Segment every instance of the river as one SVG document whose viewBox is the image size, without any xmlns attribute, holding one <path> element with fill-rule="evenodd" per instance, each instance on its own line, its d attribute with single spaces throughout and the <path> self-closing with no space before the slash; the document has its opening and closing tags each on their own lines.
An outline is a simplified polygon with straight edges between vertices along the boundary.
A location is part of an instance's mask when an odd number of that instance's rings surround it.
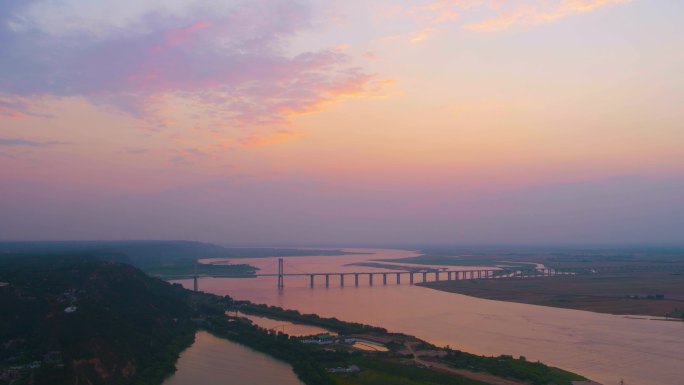
<svg viewBox="0 0 684 385">
<path fill-rule="evenodd" d="M 383 327 L 393 331 L 411 334 L 433 343 L 485 355 L 512 354 L 573 371 L 606 385 L 619 384 L 622 378 L 629 385 L 681 385 L 684 350 L 684 323 L 629 318 L 621 316 L 480 299 L 416 286 L 409 286 L 405 275 L 401 284 L 397 286 L 394 275 L 389 275 L 387 286 L 383 286 L 381 278 L 376 275 L 373 288 L 368 285 L 367 276 L 363 276 L 358 287 L 353 286 L 353 277 L 347 276 L 346 287 L 340 287 L 339 278 L 331 276 L 329 288 L 325 288 L 323 277 L 317 277 L 316 288 L 310 289 L 308 277 L 286 277 L 284 290 L 276 289 L 276 277 L 245 278 L 237 279 L 204 278 L 200 280 L 200 290 L 271 305 Z M 416 252 L 388 249 L 344 249 L 350 251 L 371 253 L 364 255 L 285 257 L 285 273 L 381 271 L 387 270 L 348 265 L 374 259 L 416 256 Z M 277 271 L 277 258 L 230 259 L 230 263 L 246 263 L 261 268 L 260 273 L 272 273 Z M 181 281 L 188 288 L 192 288 L 192 280 Z"/>
</svg>

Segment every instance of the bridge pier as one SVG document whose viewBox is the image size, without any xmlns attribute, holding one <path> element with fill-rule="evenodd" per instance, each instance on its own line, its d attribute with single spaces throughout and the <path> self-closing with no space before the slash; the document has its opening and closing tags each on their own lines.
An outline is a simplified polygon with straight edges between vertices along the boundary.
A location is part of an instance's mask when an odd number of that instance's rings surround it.
<svg viewBox="0 0 684 385">
<path fill-rule="evenodd" d="M 427 272 L 422 272 L 422 282 L 425 283 L 427 279 Z"/>
<path fill-rule="evenodd" d="M 310 288 L 314 288 L 314 274 L 310 274 Z"/>
<path fill-rule="evenodd" d="M 340 286 L 343 287 L 344 287 L 344 275 L 342 272 L 340 275 Z"/>
<path fill-rule="evenodd" d="M 194 276 L 193 279 L 193 289 L 196 293 L 198 290 L 198 276 Z"/>
<path fill-rule="evenodd" d="M 355 282 L 355 286 L 358 287 L 359 283 L 359 275 L 358 273 L 354 273 Z"/>
<path fill-rule="evenodd" d="M 328 288 L 329 286 L 329 274 L 325 274 L 325 287 Z"/>
<path fill-rule="evenodd" d="M 384 273 L 382 274 L 383 278 L 383 285 L 386 285 L 387 283 L 387 273 Z"/>
<path fill-rule="evenodd" d="M 439 277 L 440 272 L 439 271 L 435 271 L 435 282 L 438 282 L 440 280 Z"/>
<path fill-rule="evenodd" d="M 410 285 L 413 285 L 414 283 L 414 274 L 415 273 L 411 272 L 409 274 L 409 281 Z"/>
<path fill-rule="evenodd" d="M 278 282 L 277 287 L 279 288 L 283 288 L 284 286 L 284 263 L 283 258 L 279 258 L 278 261 Z"/>
<path fill-rule="evenodd" d="M 396 273 L 396 281 L 397 285 L 400 285 L 401 283 L 401 273 Z"/>
<path fill-rule="evenodd" d="M 373 286 L 373 273 L 369 273 L 369 285 L 372 286 Z"/>
<path fill-rule="evenodd" d="M 474 278 L 474 271 L 470 271 L 470 279 L 473 280 Z"/>
<path fill-rule="evenodd" d="M 477 278 L 480 279 L 482 278 L 482 272 L 483 271 L 479 270 L 477 272 Z"/>
<path fill-rule="evenodd" d="M 449 271 L 447 273 L 447 280 L 450 281 L 452 280 L 452 273 L 453 272 Z"/>
</svg>

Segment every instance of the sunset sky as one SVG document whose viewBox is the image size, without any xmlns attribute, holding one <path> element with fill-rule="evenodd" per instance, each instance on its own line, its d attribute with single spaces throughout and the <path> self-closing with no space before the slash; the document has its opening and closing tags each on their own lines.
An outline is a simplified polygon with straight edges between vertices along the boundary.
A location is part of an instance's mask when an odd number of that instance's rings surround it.
<svg viewBox="0 0 684 385">
<path fill-rule="evenodd" d="M 251 0 L 247 1 L 149 0 L 1 0 L 0 5 L 0 239 L 189 239 L 233 244 L 526 243 L 585 243 L 684 242 L 684 0 L 517 0 L 341 1 Z"/>
</svg>

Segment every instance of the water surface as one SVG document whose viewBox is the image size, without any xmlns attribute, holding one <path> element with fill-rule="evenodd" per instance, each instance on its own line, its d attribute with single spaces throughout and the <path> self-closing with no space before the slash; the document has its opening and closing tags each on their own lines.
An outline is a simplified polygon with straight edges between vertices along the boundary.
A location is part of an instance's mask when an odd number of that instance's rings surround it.
<svg viewBox="0 0 684 385">
<path fill-rule="evenodd" d="M 276 276 L 247 279 L 200 279 L 200 290 L 301 311 L 384 327 L 390 330 L 414 335 L 433 343 L 485 355 L 508 354 L 525 357 L 576 372 L 607 385 L 618 384 L 623 377 L 626 384 L 653 385 L 681 385 L 684 350 L 684 323 L 629 318 L 620 316 L 481 299 L 409 285 L 407 277 L 402 277 L 402 284 L 398 286 L 394 275 L 388 275 L 388 285 L 383 287 L 381 278 L 376 275 L 373 288 L 368 286 L 367 276 L 361 277 L 360 287 L 353 287 L 353 276 L 347 276 L 344 289 L 339 286 L 339 278 L 331 276 L 329 289 L 324 287 L 324 279 L 318 276 L 315 288 L 309 289 L 309 277 L 286 277 L 284 290 L 276 289 Z M 414 252 L 399 250 L 354 250 L 376 253 L 373 255 L 285 257 L 285 272 L 328 272 L 387 271 L 368 267 L 349 266 L 350 263 L 366 261 L 377 258 L 397 258 L 418 255 Z M 277 258 L 231 259 L 231 263 L 247 263 L 259 267 L 263 273 L 277 272 Z M 185 287 L 192 287 L 192 281 L 184 281 Z"/>
<path fill-rule="evenodd" d="M 176 366 L 177 370 L 175 374 L 164 382 L 163 385 L 223 385 L 227 384 L 256 385 L 274 384 L 283 385 L 304 385 L 298 379 L 290 366 L 269 356 L 228 340 L 219 338 L 201 330 L 196 335 L 195 343 L 181 354 Z"/>
</svg>

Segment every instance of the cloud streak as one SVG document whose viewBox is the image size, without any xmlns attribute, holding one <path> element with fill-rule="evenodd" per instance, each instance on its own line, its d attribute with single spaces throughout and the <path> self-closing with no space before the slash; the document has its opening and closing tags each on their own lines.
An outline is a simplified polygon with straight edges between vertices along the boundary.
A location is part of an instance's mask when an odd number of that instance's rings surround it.
<svg viewBox="0 0 684 385">
<path fill-rule="evenodd" d="M 591 11 L 598 8 L 609 5 L 621 4 L 630 2 L 633 0 L 563 0 L 559 1 L 548 2 L 540 1 L 531 1 L 521 2 L 513 6 L 503 7 L 495 5 L 497 2 L 490 1 L 489 8 L 493 10 L 496 15 L 480 22 L 476 22 L 465 25 L 467 29 L 483 31 L 498 31 L 517 26 L 528 26 L 554 22 L 554 21 L 574 14 Z"/>
<path fill-rule="evenodd" d="M 0 146 L 9 147 L 27 147 L 42 148 L 66 144 L 65 142 L 55 141 L 47 141 L 43 142 L 24 139 L 18 138 L 0 138 Z"/>
<path fill-rule="evenodd" d="M 413 36 L 421 36 L 420 42 L 430 37 L 422 32 L 426 30 L 433 30 L 439 25 L 446 23 L 459 23 L 461 27 L 468 30 L 493 32 L 521 26 L 530 26 L 552 22 L 571 15 L 590 11 L 607 6 L 628 3 L 635 0 L 480 0 L 436 0 L 421 5 L 403 9 L 401 14 L 414 18 L 422 25 L 422 29 Z M 416 42 L 414 37 L 410 42 Z M 479 19 L 472 20 L 475 17 Z"/>
</svg>

